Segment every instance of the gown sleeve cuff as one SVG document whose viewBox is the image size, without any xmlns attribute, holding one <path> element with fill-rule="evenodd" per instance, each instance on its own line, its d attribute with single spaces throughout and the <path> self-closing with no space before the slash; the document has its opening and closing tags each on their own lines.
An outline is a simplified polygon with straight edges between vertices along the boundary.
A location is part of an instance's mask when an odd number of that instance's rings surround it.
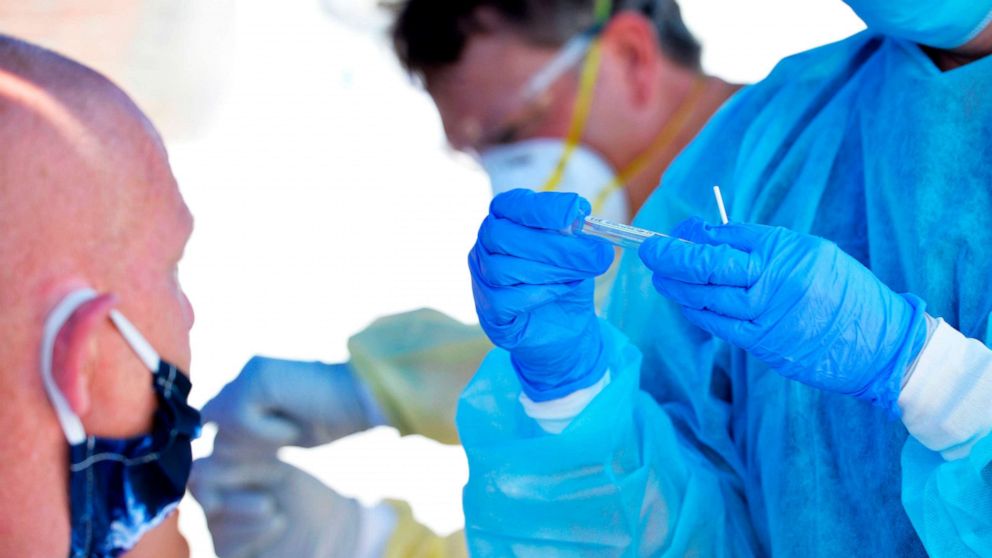
<svg viewBox="0 0 992 558">
<path fill-rule="evenodd" d="M 532 400 L 524 393 L 520 393 L 519 400 L 526 415 L 535 420 L 544 431 L 553 434 L 558 434 L 565 430 L 574 418 L 579 415 L 610 382 L 610 372 L 608 369 L 600 380 L 588 387 L 577 390 L 563 397 L 547 401 L 536 402 Z"/>
<path fill-rule="evenodd" d="M 907 375 L 907 380 L 898 399 L 903 421 L 909 432 L 925 447 L 940 454 L 948 461 L 967 457 L 975 444 L 990 434 L 992 426 L 992 351 L 979 341 L 968 338 L 942 320 L 937 319 L 926 344 Z"/>
</svg>

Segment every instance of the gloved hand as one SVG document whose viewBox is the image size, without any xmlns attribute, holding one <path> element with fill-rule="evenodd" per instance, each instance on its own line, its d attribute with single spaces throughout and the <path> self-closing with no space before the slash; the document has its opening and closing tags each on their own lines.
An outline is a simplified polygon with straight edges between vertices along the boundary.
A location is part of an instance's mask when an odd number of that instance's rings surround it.
<svg viewBox="0 0 992 558">
<path fill-rule="evenodd" d="M 859 397 L 894 411 L 904 372 L 922 348 L 927 336 L 923 301 L 911 295 L 897 295 L 874 276 L 867 268 L 826 240 L 777 227 L 745 224 L 710 226 L 695 218 L 681 223 L 673 235 L 697 243 L 690 244 L 667 238 L 650 239 L 639 249 L 645 265 L 654 272 L 653 285 L 663 295 L 681 305 L 687 320 L 747 351 L 787 377 L 821 389 Z"/>
<path fill-rule="evenodd" d="M 355 556 L 362 510 L 358 502 L 342 497 L 315 478 L 273 456 L 264 459 L 234 460 L 212 456 L 194 461 L 189 488 L 204 510 L 217 554 L 220 558 L 256 558 L 282 556 L 326 558 Z"/>
<path fill-rule="evenodd" d="M 203 409 L 204 422 L 216 422 L 222 452 L 238 447 L 264 454 L 272 453 L 274 449 L 287 445 L 310 447 L 332 442 L 337 439 L 381 424 L 382 420 L 365 388 L 345 364 L 330 365 L 317 362 L 303 362 L 254 357 L 246 365 L 237 377 L 223 388 Z"/>
<path fill-rule="evenodd" d="M 562 235 L 561 231 L 590 212 L 590 204 L 576 194 L 540 193 L 519 189 L 500 194 L 492 201 L 489 214 L 480 227 L 477 241 L 469 255 L 469 266 L 473 281 L 473 291 L 480 324 L 494 344 L 508 351 L 525 393 L 534 401 L 543 401 L 558 398 L 593 384 L 600 379 L 606 367 L 602 338 L 593 303 L 594 277 L 607 271 L 614 256 L 613 247 L 589 238 Z"/>
</svg>

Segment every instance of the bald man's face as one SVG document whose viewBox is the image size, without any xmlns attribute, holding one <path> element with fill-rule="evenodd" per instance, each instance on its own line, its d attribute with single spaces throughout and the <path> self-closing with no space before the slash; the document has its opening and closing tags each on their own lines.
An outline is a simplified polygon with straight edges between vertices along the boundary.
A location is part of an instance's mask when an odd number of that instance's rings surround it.
<svg viewBox="0 0 992 558">
<path fill-rule="evenodd" d="M 162 142 L 149 123 L 142 116 L 133 122 L 136 126 L 126 148 L 134 151 L 125 157 L 119 157 L 114 179 L 128 182 L 139 192 L 118 225 L 124 229 L 113 244 L 97 248 L 103 252 L 93 255 L 101 261 L 114 263 L 106 285 L 93 285 L 97 290 L 115 294 L 119 301 L 117 308 L 131 320 L 163 358 L 186 371 L 190 370 L 191 361 L 189 333 L 194 321 L 193 309 L 179 282 L 178 266 L 193 228 L 193 219 L 179 191 Z M 147 431 L 157 402 L 151 389 L 148 372 L 108 321 L 105 338 L 111 344 L 105 353 L 107 371 L 94 377 L 94 407 L 101 409 L 100 416 L 93 415 L 94 428 L 107 429 L 107 436 L 132 435 Z M 147 417 L 143 423 L 126 417 L 128 413 L 133 417 Z M 135 394 L 142 394 L 140 407 Z M 131 425 L 125 432 L 121 425 Z"/>
<path fill-rule="evenodd" d="M 133 267 L 130 274 L 134 281 L 125 288 L 135 291 L 121 293 L 121 309 L 141 322 L 146 335 L 165 359 L 188 371 L 190 366 L 189 332 L 195 320 L 192 307 L 179 282 L 178 266 L 193 229 L 193 219 L 179 191 L 169 165 L 165 149 L 155 133 L 148 133 L 149 146 L 148 157 L 138 161 L 145 167 L 137 169 L 135 181 L 148 180 L 152 196 L 144 206 L 135 208 Z"/>
<path fill-rule="evenodd" d="M 558 49 L 536 47 L 509 32 L 471 36 L 458 62 L 431 75 L 428 80 L 427 88 L 439 111 L 449 143 L 457 150 L 481 152 L 494 145 L 513 142 L 535 137 L 564 137 L 568 130 L 577 85 L 574 79 L 564 78 L 557 81 L 551 89 L 539 98 L 525 103 L 520 103 L 520 93 L 529 80 L 557 55 Z"/>
</svg>

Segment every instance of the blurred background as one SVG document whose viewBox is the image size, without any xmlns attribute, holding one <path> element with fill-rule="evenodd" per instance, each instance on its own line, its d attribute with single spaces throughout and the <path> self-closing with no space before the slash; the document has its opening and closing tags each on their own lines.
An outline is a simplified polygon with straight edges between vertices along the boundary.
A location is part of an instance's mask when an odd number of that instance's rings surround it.
<svg viewBox="0 0 992 558">
<path fill-rule="evenodd" d="M 472 160 L 448 149 L 434 105 L 397 64 L 388 39 L 390 13 L 369 0 L 0 0 L 0 31 L 55 49 L 108 75 L 132 95 L 163 133 L 180 186 L 196 219 L 196 229 L 181 268 L 182 281 L 196 309 L 192 404 L 200 406 L 233 377 L 253 354 L 339 363 L 347 359 L 346 340 L 379 316 L 430 306 L 466 322 L 475 321 L 465 257 L 488 205 L 489 187 L 485 176 Z M 341 492 L 370 504 L 387 497 L 409 500 L 417 518 L 442 534 L 461 528 L 460 490 L 468 475 L 462 451 L 414 436 L 402 438 L 391 428 L 379 428 L 318 449 L 286 449 L 281 456 Z M 763 78 L 781 57 L 851 35 L 864 26 L 840 0 L 679 0 L 689 27 L 703 41 L 705 70 L 731 81 L 752 82 Z M 203 514 L 191 497 L 182 504 L 181 525 L 197 558 L 214 557 Z M 212 431 L 193 445 L 198 457 L 210 453 Z"/>
</svg>

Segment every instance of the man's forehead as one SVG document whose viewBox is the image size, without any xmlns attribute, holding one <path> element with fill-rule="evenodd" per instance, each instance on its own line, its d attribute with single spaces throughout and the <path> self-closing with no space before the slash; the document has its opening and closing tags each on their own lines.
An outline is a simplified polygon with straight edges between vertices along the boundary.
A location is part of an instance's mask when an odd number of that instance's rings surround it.
<svg viewBox="0 0 992 558">
<path fill-rule="evenodd" d="M 457 148 L 464 148 L 466 143 L 472 143 L 472 136 L 499 125 L 501 119 L 510 111 L 527 81 L 555 55 L 557 49 L 534 46 L 511 32 L 473 35 L 468 41 L 462 56 L 457 63 L 430 73 L 427 80 L 427 88 L 440 112 L 449 140 Z"/>
</svg>

